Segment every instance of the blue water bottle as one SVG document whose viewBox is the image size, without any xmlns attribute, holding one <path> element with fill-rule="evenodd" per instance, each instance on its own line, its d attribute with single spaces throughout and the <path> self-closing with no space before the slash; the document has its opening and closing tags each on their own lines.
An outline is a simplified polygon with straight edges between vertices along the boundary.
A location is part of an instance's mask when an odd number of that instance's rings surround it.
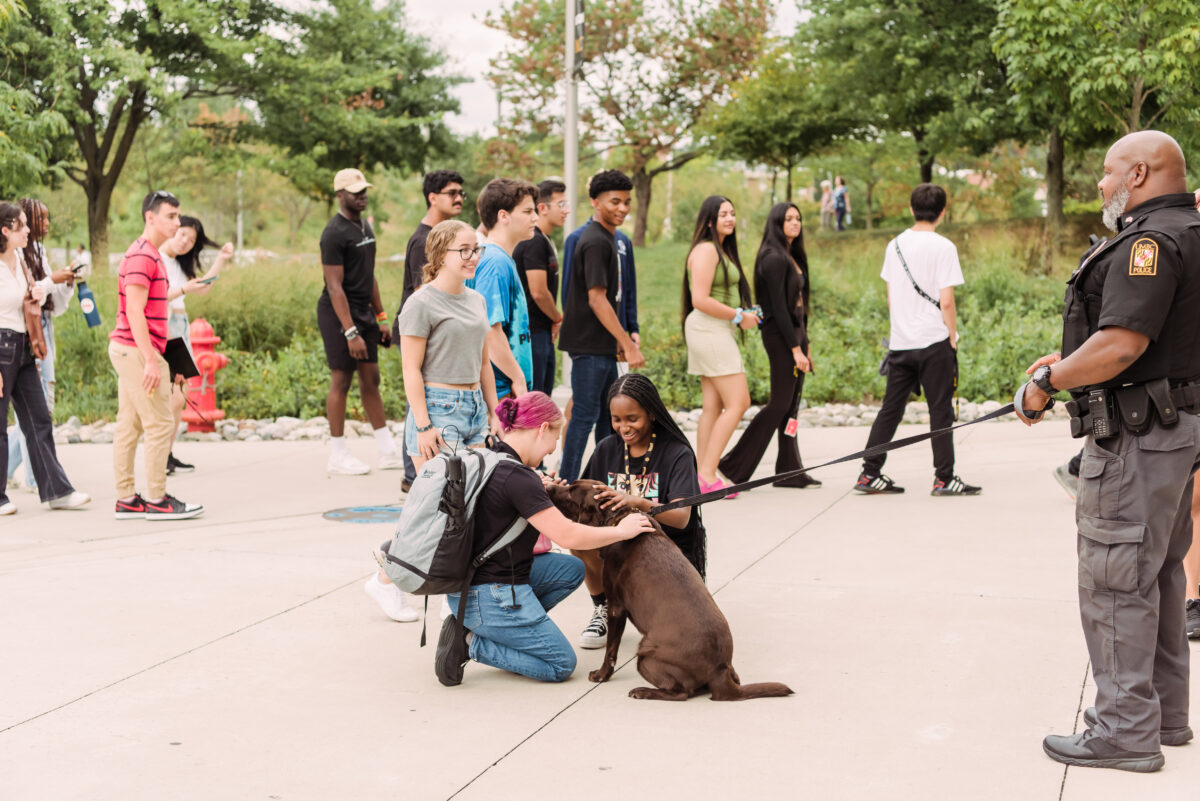
<svg viewBox="0 0 1200 801">
<path fill-rule="evenodd" d="M 78 283 L 77 292 L 78 301 L 87 321 L 89 328 L 93 328 L 101 324 L 101 317 L 92 290 L 87 286 L 86 281 L 80 281 L 76 282 Z"/>
</svg>

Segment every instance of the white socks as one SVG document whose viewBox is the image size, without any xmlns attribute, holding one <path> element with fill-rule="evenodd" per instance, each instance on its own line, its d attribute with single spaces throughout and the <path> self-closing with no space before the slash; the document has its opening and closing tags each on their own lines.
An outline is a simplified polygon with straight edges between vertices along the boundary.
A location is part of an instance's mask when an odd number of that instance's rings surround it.
<svg viewBox="0 0 1200 801">
<path fill-rule="evenodd" d="M 373 430 L 381 455 L 391 455 L 397 452 L 395 441 L 387 425 Z"/>
<path fill-rule="evenodd" d="M 330 437 L 331 450 L 332 456 L 339 456 L 347 451 L 346 441 L 344 436 L 338 437 L 334 437 Z"/>
</svg>

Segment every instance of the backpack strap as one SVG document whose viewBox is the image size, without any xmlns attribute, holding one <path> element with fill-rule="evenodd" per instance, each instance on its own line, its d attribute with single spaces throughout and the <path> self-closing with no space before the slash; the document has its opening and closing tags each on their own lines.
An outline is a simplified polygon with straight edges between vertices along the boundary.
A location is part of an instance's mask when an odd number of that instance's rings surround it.
<svg viewBox="0 0 1200 801">
<path fill-rule="evenodd" d="M 472 561 L 472 573 L 500 550 L 510 545 L 524 530 L 528 525 L 528 521 L 518 516 L 514 522 L 495 540 L 476 556 Z"/>
</svg>

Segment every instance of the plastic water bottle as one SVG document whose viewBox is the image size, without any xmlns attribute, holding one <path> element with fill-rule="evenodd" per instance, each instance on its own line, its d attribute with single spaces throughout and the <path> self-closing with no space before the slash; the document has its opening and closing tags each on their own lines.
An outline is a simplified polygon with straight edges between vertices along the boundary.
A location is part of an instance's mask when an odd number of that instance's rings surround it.
<svg viewBox="0 0 1200 801">
<path fill-rule="evenodd" d="M 78 281 L 77 292 L 78 301 L 87 321 L 89 328 L 93 328 L 101 324 L 101 317 L 92 290 L 87 286 L 86 281 Z"/>
</svg>

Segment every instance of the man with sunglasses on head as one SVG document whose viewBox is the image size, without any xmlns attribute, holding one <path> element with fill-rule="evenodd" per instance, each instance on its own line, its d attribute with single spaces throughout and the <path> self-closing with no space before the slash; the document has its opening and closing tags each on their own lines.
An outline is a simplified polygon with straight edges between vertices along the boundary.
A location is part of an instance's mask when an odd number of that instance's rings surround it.
<svg viewBox="0 0 1200 801">
<path fill-rule="evenodd" d="M 180 201 L 170 192 L 158 191 L 148 194 L 142 201 L 143 234 L 130 246 L 121 260 L 118 278 L 118 309 L 115 327 L 110 334 L 109 356 L 118 377 L 118 410 L 113 445 L 117 497 L 115 519 L 177 520 L 198 517 L 205 511 L 202 505 L 185 503 L 166 493 L 166 467 L 175 423 L 170 404 L 170 368 L 163 356 L 168 338 L 167 270 L 158 249 L 180 228 Z M 139 437 L 143 435 L 147 488 L 145 498 L 136 492 L 134 464 Z"/>
<path fill-rule="evenodd" d="M 331 452 L 326 470 L 331 474 L 360 475 L 370 472 L 370 467 L 349 452 L 344 435 L 347 396 L 356 373 L 364 411 L 373 428 L 380 454 L 379 469 L 402 469 L 403 461 L 387 426 L 379 386 L 378 348 L 390 346 L 391 335 L 375 275 L 376 242 L 370 223 L 361 215 L 367 205 L 367 190 L 372 187 L 358 169 L 343 169 L 335 175 L 334 186 L 340 209 L 324 229 L 320 242 L 325 287 L 317 304 L 317 316 L 331 377 L 326 405 L 331 437 Z"/>
<path fill-rule="evenodd" d="M 458 172 L 448 169 L 439 169 L 426 174 L 423 178 L 423 190 L 427 211 L 408 241 L 405 254 L 403 291 L 400 305 L 395 316 L 397 328 L 400 312 L 408 299 L 423 283 L 423 269 L 427 261 L 425 245 L 427 237 L 432 228 L 440 223 L 457 217 L 461 214 L 467 195 L 463 187 L 464 179 Z M 415 467 L 402 437 L 400 446 L 404 464 L 405 475 L 402 484 L 402 490 L 406 492 L 415 478 Z"/>
<path fill-rule="evenodd" d="M 554 345 L 563 317 L 557 306 L 559 279 L 559 265 L 557 251 L 550 237 L 564 225 L 569 208 L 565 183 L 555 177 L 538 183 L 537 219 L 533 237 L 518 244 L 513 253 L 528 306 L 533 366 L 533 380 L 530 390 L 551 394 L 555 383 L 556 354 Z"/>
</svg>

